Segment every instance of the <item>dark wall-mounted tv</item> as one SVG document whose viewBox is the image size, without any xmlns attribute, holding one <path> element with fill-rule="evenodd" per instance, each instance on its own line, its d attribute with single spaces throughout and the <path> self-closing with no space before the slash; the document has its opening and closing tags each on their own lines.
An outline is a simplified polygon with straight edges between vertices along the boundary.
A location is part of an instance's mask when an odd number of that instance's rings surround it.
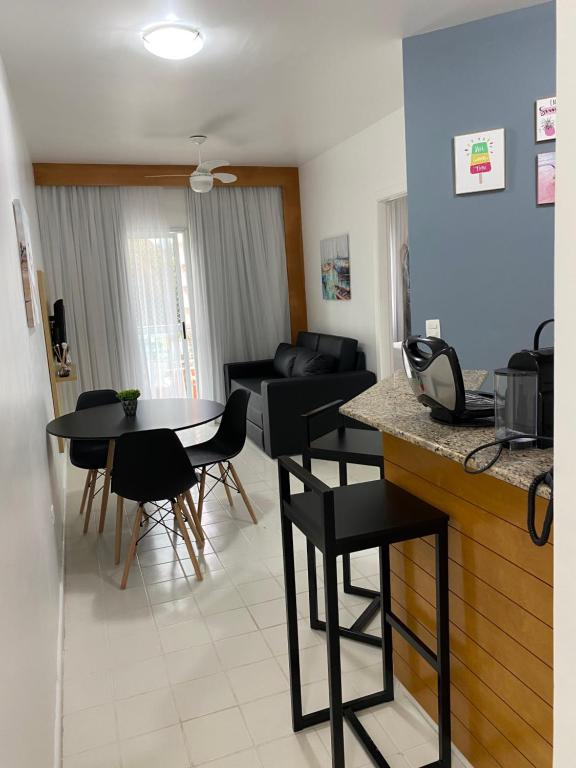
<svg viewBox="0 0 576 768">
<path fill-rule="evenodd" d="M 67 342 L 64 303 L 62 299 L 58 299 L 54 304 L 54 313 L 50 318 L 50 327 L 53 346 Z"/>
</svg>

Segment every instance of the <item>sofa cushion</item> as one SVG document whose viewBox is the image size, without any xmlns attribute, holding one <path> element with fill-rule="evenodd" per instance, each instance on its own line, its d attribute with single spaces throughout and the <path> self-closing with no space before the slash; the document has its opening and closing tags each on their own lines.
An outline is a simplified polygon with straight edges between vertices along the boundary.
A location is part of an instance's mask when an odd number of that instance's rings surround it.
<svg viewBox="0 0 576 768">
<path fill-rule="evenodd" d="M 299 331 L 297 338 L 297 346 L 307 348 L 325 354 L 331 355 L 337 359 L 338 363 L 336 370 L 340 372 L 357 370 L 357 362 L 358 340 L 350 338 L 326 334 L 322 334 L 305 331 Z"/>
<path fill-rule="evenodd" d="M 317 349 L 320 334 L 307 331 L 300 331 L 297 336 L 296 345 L 299 347 L 304 347 L 311 350 L 316 351 Z"/>
<path fill-rule="evenodd" d="M 358 342 L 354 339 L 336 336 L 320 334 L 317 348 L 317 352 L 329 355 L 337 359 L 338 363 L 336 370 L 340 372 L 355 370 L 356 366 L 356 357 Z"/>
<path fill-rule="evenodd" d="M 290 344 L 286 343 L 281 343 L 278 347 L 275 354 L 273 364 L 275 372 L 281 376 L 288 378 L 292 375 L 293 368 L 298 349 Z"/>
<path fill-rule="evenodd" d="M 297 353 L 292 372 L 293 377 L 311 376 L 331 373 L 335 371 L 338 365 L 338 361 L 332 355 L 318 353 L 308 349 L 300 348 Z"/>
</svg>

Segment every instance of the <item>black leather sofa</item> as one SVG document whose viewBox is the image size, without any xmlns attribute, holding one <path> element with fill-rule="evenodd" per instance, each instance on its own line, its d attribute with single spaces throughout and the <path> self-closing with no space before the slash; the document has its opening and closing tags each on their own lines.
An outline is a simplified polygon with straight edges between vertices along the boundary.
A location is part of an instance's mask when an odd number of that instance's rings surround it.
<svg viewBox="0 0 576 768">
<path fill-rule="evenodd" d="M 348 400 L 376 383 L 375 373 L 365 370 L 365 357 L 356 339 L 309 332 L 299 332 L 295 346 L 281 344 L 274 359 L 224 364 L 226 395 L 239 388 L 246 389 L 251 393 L 247 416 L 247 435 L 271 457 L 302 453 L 304 434 L 303 413 L 338 399 Z M 324 427 L 319 418 L 316 426 L 321 435 Z M 295 353 L 297 362 L 290 366 L 290 359 Z M 331 369 L 329 373 L 317 373 L 326 368 Z"/>
</svg>

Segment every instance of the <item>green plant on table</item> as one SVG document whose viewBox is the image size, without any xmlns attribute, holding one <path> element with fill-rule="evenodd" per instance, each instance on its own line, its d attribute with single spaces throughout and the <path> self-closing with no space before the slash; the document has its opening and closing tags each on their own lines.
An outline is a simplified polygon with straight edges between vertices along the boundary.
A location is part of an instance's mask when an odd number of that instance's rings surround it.
<svg viewBox="0 0 576 768">
<path fill-rule="evenodd" d="M 136 389 L 128 389 L 117 392 L 117 398 L 121 401 L 128 401 L 137 400 L 141 394 L 140 390 Z"/>
</svg>

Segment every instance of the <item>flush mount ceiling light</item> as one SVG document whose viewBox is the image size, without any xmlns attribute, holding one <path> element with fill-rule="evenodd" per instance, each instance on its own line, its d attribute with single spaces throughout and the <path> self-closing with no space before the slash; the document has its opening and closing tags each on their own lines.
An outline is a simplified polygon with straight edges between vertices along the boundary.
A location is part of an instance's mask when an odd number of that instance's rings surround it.
<svg viewBox="0 0 576 768">
<path fill-rule="evenodd" d="M 202 49 L 204 41 L 200 33 L 197 29 L 181 24 L 171 22 L 155 25 L 145 30 L 142 35 L 143 44 L 148 51 L 159 57 L 175 60 L 181 60 L 194 56 Z"/>
</svg>

